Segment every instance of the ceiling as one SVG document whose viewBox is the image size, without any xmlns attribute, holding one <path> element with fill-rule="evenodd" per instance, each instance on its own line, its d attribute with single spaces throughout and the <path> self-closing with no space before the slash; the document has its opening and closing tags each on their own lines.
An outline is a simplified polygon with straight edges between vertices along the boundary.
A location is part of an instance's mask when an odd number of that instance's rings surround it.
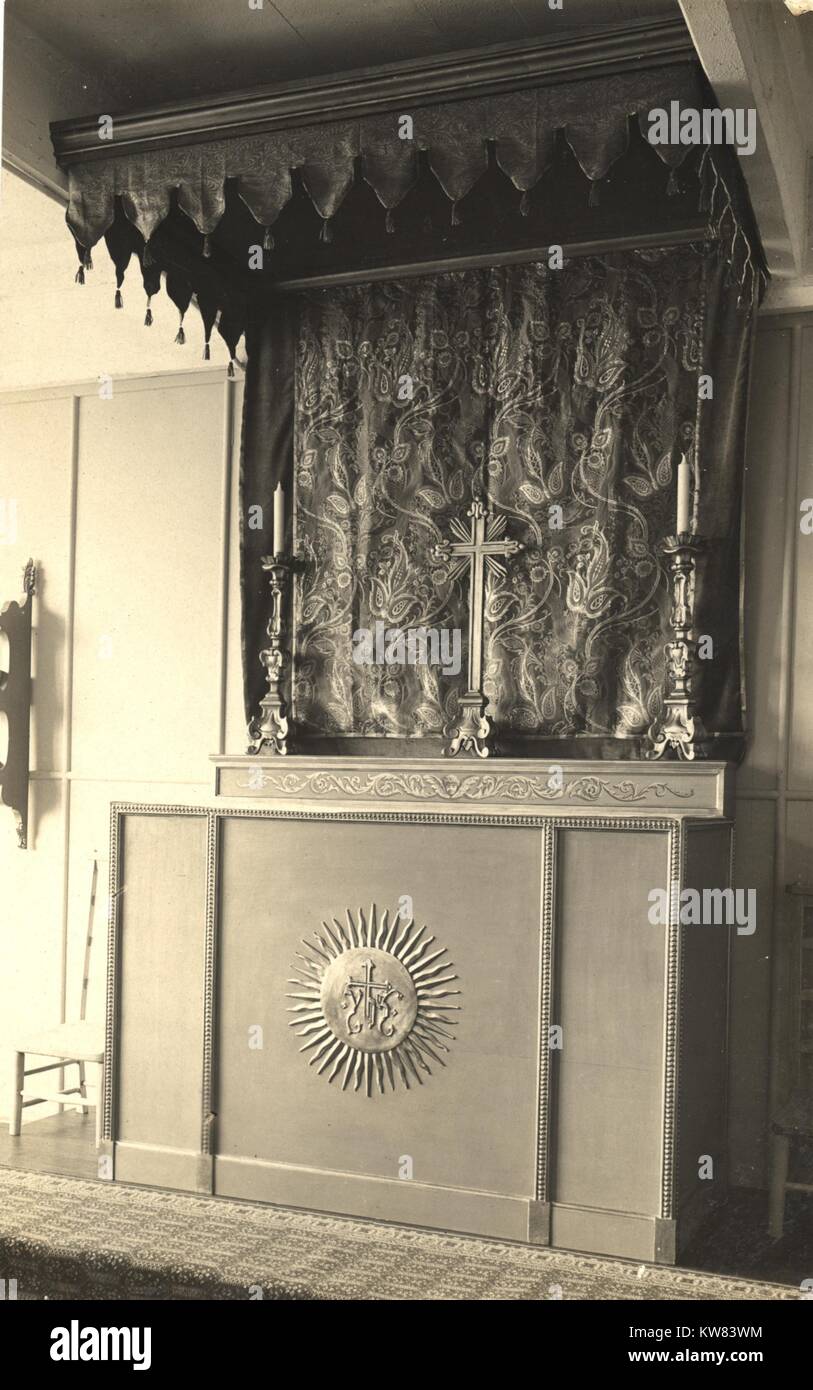
<svg viewBox="0 0 813 1390">
<path fill-rule="evenodd" d="M 676 17 L 680 12 L 677 0 L 562 0 L 562 9 L 552 9 L 546 0 L 253 0 L 260 8 L 249 8 L 249 0 L 7 0 L 6 10 L 69 60 L 106 80 L 115 91 L 117 110 L 220 92 L 485 45 L 560 35 L 639 20 Z"/>
</svg>

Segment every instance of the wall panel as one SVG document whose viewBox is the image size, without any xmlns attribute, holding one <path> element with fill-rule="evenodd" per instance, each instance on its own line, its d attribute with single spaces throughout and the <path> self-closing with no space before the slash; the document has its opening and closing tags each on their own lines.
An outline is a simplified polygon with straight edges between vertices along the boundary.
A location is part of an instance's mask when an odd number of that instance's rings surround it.
<svg viewBox="0 0 813 1390">
<path fill-rule="evenodd" d="M 79 1008 L 93 856 L 99 864 L 88 1016 L 100 1017 L 103 1005 L 110 802 L 138 799 L 200 805 L 212 788 L 209 754 L 219 750 L 225 713 L 227 631 L 224 581 L 236 552 L 223 524 L 236 527 L 236 512 L 224 509 L 234 477 L 230 468 L 239 444 L 239 413 L 227 408 L 237 389 L 220 369 L 202 374 L 114 380 L 112 400 L 100 400 L 96 383 L 0 396 L 0 497 L 16 500 L 16 537 L 0 536 L 0 600 L 17 597 L 22 568 L 29 554 L 40 564 L 40 590 L 35 600 L 32 819 L 29 851 L 18 851 L 11 815 L 0 817 L 0 1043 L 20 1026 L 50 1026 Z M 230 681 L 239 692 L 239 601 L 236 658 Z M 26 1111 L 27 1124 L 47 1114 L 45 1108 Z M 8 1089 L 0 1089 L 0 1119 L 6 1114 Z M 5 1052 L 0 1057 L 0 1084 L 5 1076 Z M 108 654 L 100 639 L 113 638 Z"/>
<path fill-rule="evenodd" d="M 158 774 L 170 780 L 201 779 L 206 773 L 206 756 L 217 746 L 220 594 L 219 569 L 223 463 L 222 436 L 223 389 L 219 383 L 174 386 L 166 383 L 150 392 L 115 393 L 111 401 L 87 395 L 81 402 L 77 542 L 74 732 L 74 769 L 86 776 L 100 771 L 117 778 Z"/>
</svg>

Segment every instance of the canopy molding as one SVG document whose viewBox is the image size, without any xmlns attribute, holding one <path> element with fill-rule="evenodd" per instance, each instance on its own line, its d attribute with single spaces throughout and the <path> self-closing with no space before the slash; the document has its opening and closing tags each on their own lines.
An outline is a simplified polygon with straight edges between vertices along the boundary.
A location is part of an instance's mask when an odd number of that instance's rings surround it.
<svg viewBox="0 0 813 1390">
<path fill-rule="evenodd" d="M 591 184 L 603 180 L 628 148 L 630 118 L 636 118 L 646 138 L 651 110 L 675 100 L 698 109 L 703 105 L 702 79 L 695 64 L 680 63 L 665 70 L 655 68 L 423 106 L 405 112 L 402 105 L 375 115 L 171 147 L 162 147 L 69 164 L 68 224 L 81 247 L 93 247 L 114 222 L 116 198 L 120 197 L 127 216 L 147 243 L 169 214 L 173 192 L 177 190 L 178 204 L 205 238 L 216 230 L 226 210 L 225 181 L 234 179 L 241 198 L 261 228 L 271 229 L 292 196 L 292 170 L 297 170 L 319 216 L 326 222 L 335 214 L 351 184 L 356 160 L 360 158 L 363 175 L 388 213 L 396 208 L 417 179 L 419 151 L 425 151 L 429 165 L 452 204 L 467 195 L 486 168 L 489 142 L 493 142 L 500 167 L 521 193 L 530 191 L 551 164 L 560 130 Z M 676 169 L 691 151 L 690 145 L 653 145 L 662 162 Z"/>
</svg>

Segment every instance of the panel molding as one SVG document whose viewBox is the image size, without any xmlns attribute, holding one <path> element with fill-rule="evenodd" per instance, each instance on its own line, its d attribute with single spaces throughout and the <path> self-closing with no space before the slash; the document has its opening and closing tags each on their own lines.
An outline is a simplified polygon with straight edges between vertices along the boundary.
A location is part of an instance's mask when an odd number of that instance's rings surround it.
<svg viewBox="0 0 813 1390">
<path fill-rule="evenodd" d="M 663 1093 L 660 1211 L 661 1219 L 674 1220 L 677 1108 L 679 1080 L 680 1016 L 679 1007 L 682 983 L 682 947 L 679 917 L 679 899 L 674 896 L 673 885 L 682 888 L 685 872 L 686 840 L 684 824 L 669 826 L 667 848 L 667 890 L 669 894 L 669 921 L 665 951 Z"/>
<path fill-rule="evenodd" d="M 203 985 L 203 1039 L 201 1105 L 201 1158 L 210 1159 L 213 1152 L 213 1131 L 216 1124 L 214 1109 L 214 1034 L 216 987 L 216 954 L 218 923 L 219 850 L 220 842 L 218 817 L 211 811 L 207 816 L 206 872 Z M 211 1165 L 209 1161 L 209 1191 L 212 1183 Z"/>
<path fill-rule="evenodd" d="M 548 823 L 543 830 L 541 873 L 541 919 L 539 975 L 539 1015 L 540 1021 L 538 1087 L 536 1174 L 536 1201 L 548 1207 L 548 1233 L 549 1229 L 551 1063 L 550 1028 L 553 982 L 553 955 L 556 858 L 556 839 L 553 823 Z"/>
</svg>

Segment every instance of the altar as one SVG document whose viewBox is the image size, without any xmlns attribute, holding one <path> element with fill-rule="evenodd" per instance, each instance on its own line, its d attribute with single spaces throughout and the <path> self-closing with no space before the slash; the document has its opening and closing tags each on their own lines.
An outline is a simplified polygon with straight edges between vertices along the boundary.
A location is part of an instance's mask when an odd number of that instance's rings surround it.
<svg viewBox="0 0 813 1390">
<path fill-rule="evenodd" d="M 723 764 L 569 764 L 560 790 L 544 768 L 507 760 L 486 769 L 425 760 L 357 762 L 306 757 L 293 761 L 216 758 L 217 796 L 207 808 L 119 805 L 112 809 L 117 912 L 111 963 L 104 1147 L 116 1179 L 670 1263 L 725 1185 L 726 989 L 729 931 L 725 926 L 679 928 L 679 889 L 730 886 L 730 777 Z M 666 925 L 653 924 L 650 889 L 667 891 L 675 909 Z"/>
<path fill-rule="evenodd" d="M 120 284 L 135 261 L 149 302 L 163 284 L 182 317 L 193 298 L 234 362 L 244 333 L 247 361 L 235 532 L 240 531 L 238 676 L 246 739 L 212 754 L 213 794 L 198 805 L 115 803 L 111 809 L 111 874 L 103 1158 L 113 1179 L 660 1262 L 674 1262 L 726 1190 L 727 993 L 730 934 L 739 924 L 732 891 L 732 778 L 744 746 L 741 515 L 745 407 L 753 322 L 766 272 L 734 150 L 653 140 L 653 116 L 670 105 L 701 111 L 710 97 L 687 36 L 657 29 L 612 36 L 601 71 L 565 40 L 414 66 L 224 100 L 212 128 L 193 110 L 126 123 L 110 156 L 80 120 L 55 133 L 72 180 L 68 216 L 83 276 L 103 235 Z"/>
</svg>

